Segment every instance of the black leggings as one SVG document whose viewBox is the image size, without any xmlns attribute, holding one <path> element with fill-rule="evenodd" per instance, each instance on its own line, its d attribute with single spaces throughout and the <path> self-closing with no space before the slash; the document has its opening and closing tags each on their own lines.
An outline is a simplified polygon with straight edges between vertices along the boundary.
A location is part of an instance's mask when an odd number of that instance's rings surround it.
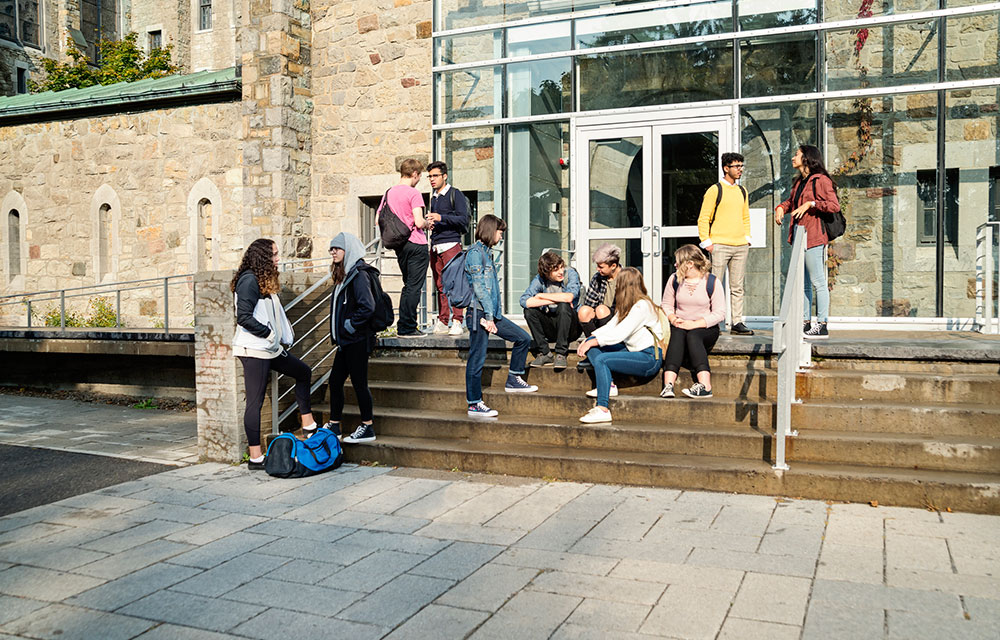
<svg viewBox="0 0 1000 640">
<path fill-rule="evenodd" d="M 710 371 L 708 354 L 717 342 L 720 334 L 720 330 L 718 324 L 711 327 L 686 330 L 675 327 L 671 327 L 670 337 L 664 364 L 664 369 L 675 373 L 679 372 L 681 366 L 685 365 L 697 374 L 703 371 Z"/>
<path fill-rule="evenodd" d="M 261 446 L 260 427 L 261 410 L 269 380 L 269 372 L 273 371 L 295 378 L 295 395 L 300 414 L 311 414 L 310 389 L 312 372 L 309 366 L 293 355 L 284 352 L 275 359 L 265 359 L 249 357 L 238 357 L 243 364 L 246 395 L 246 407 L 244 417 L 244 426 L 249 446 Z M 272 397 L 272 403 L 278 400 Z"/>
<path fill-rule="evenodd" d="M 373 420 L 373 399 L 368 386 L 368 366 L 369 354 L 366 340 L 357 343 L 341 346 L 337 351 L 332 367 L 329 382 L 330 407 L 331 411 L 330 421 L 341 422 L 344 404 L 344 385 L 349 375 L 357 398 L 362 422 L 369 422 Z"/>
</svg>

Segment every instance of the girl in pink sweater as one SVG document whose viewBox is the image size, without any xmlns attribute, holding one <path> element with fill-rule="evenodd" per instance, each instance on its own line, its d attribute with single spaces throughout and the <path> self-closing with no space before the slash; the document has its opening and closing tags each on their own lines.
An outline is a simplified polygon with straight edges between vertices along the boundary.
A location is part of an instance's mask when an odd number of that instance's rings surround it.
<svg viewBox="0 0 1000 640">
<path fill-rule="evenodd" d="M 675 254 L 676 272 L 669 278 L 662 296 L 661 307 L 666 314 L 672 328 L 664 364 L 664 387 L 659 396 L 666 398 L 675 398 L 674 387 L 681 365 L 686 364 L 695 374 L 697 382 L 683 392 L 686 396 L 697 399 L 712 398 L 712 389 L 708 354 L 719 338 L 719 324 L 725 317 L 725 298 L 722 286 L 710 272 L 711 264 L 697 246 L 690 244 L 679 247 Z M 712 280 L 712 295 L 707 291 Z"/>
</svg>

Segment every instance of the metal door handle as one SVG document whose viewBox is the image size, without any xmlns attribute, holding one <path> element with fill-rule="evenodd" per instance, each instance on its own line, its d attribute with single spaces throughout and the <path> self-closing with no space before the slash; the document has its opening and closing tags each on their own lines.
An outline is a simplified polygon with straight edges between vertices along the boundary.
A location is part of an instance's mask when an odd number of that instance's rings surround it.
<svg viewBox="0 0 1000 640">
<path fill-rule="evenodd" d="M 641 235 L 640 239 L 641 245 L 645 245 L 648 239 L 647 233 L 651 227 L 649 226 L 643 226 L 641 230 Z M 650 252 L 643 250 L 641 252 L 644 258 L 650 256 Z"/>
<path fill-rule="evenodd" d="M 658 258 L 661 254 L 660 226 L 653 226 L 652 230 L 654 235 L 654 251 L 653 256 Z"/>
</svg>

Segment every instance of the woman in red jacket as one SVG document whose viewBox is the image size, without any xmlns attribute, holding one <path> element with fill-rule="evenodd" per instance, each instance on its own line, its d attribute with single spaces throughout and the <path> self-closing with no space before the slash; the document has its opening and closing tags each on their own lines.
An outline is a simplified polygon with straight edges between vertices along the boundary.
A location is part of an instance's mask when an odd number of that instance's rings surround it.
<svg viewBox="0 0 1000 640">
<path fill-rule="evenodd" d="M 792 165 L 801 173 L 793 184 L 790 197 L 775 208 L 775 222 L 780 226 L 787 211 L 791 214 L 792 222 L 790 226 L 788 240 L 792 242 L 796 225 L 805 227 L 807 235 L 807 246 L 805 254 L 805 281 L 804 330 L 806 339 L 828 339 L 829 290 L 827 283 L 827 251 L 828 239 L 823 221 L 824 217 L 840 211 L 840 207 L 835 185 L 824 166 L 820 149 L 811 145 L 801 145 L 792 159 Z M 811 325 L 812 292 L 816 293 L 817 325 Z"/>
</svg>

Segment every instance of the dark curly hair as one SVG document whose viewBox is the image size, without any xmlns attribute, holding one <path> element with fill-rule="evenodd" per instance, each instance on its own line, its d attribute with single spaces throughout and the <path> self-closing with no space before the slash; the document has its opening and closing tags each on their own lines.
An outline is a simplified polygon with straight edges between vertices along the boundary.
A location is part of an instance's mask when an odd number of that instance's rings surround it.
<svg viewBox="0 0 1000 640">
<path fill-rule="evenodd" d="M 261 295 L 269 295 L 280 291 L 279 276 L 277 268 L 273 263 L 272 252 L 276 244 L 269 238 L 259 238 L 251 243 L 244 253 L 239 267 L 232 278 L 230 288 L 235 292 L 238 279 L 243 272 L 248 270 L 253 272 L 257 280 Z"/>
</svg>

